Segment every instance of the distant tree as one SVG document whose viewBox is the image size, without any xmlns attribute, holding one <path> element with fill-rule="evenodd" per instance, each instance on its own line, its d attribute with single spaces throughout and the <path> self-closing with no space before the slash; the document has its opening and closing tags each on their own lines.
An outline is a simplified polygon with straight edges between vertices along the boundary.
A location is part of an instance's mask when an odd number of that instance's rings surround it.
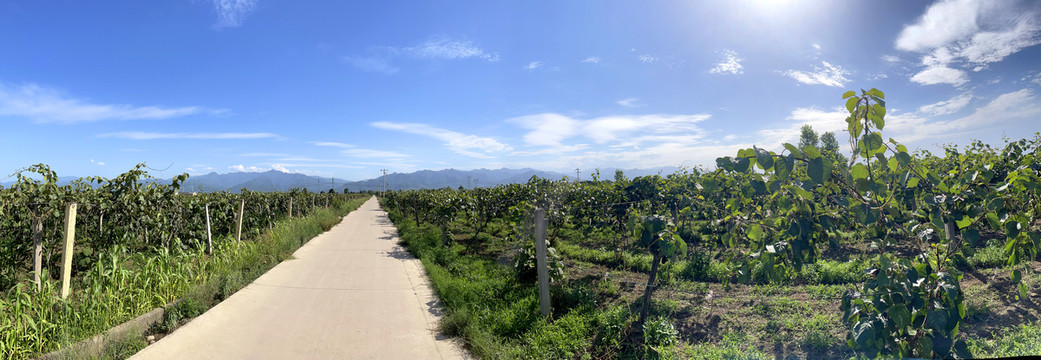
<svg viewBox="0 0 1041 360">
<path fill-rule="evenodd" d="M 336 191 L 332 188 L 331 187 L 328 191 L 328 194 L 334 194 L 335 192 Z"/>
<path fill-rule="evenodd" d="M 619 169 L 616 169 L 614 177 L 615 182 L 625 183 L 628 180 L 624 174 L 623 170 Z"/>
<path fill-rule="evenodd" d="M 839 145 L 834 133 L 832 132 L 826 132 L 820 137 L 822 149 L 822 152 L 827 156 L 831 156 L 840 163 L 844 163 L 848 160 L 839 151 Z"/>
<path fill-rule="evenodd" d="M 803 125 L 801 128 L 800 140 L 798 146 L 801 150 L 809 146 L 819 147 L 818 145 L 819 141 L 818 134 L 813 130 L 812 126 L 808 125 Z"/>
<path fill-rule="evenodd" d="M 348 194 L 349 192 L 348 188 L 344 187 L 346 188 L 343 188 L 343 194 Z"/>
</svg>

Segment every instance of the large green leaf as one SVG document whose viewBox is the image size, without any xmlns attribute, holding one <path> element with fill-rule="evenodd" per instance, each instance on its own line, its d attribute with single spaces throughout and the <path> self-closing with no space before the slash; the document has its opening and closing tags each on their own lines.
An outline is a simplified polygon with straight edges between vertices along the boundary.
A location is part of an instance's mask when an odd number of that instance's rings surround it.
<svg viewBox="0 0 1041 360">
<path fill-rule="evenodd" d="M 764 170 L 768 170 L 772 168 L 774 163 L 772 155 L 766 150 L 755 147 L 753 147 L 754 151 L 755 149 L 756 161 L 758 167 Z"/>
<path fill-rule="evenodd" d="M 861 99 L 857 97 L 852 97 L 847 100 L 846 105 L 847 110 L 852 113 L 856 107 L 857 103 Z"/>
<path fill-rule="evenodd" d="M 869 172 L 866 166 L 862 164 L 856 164 L 850 169 L 850 173 L 854 181 L 861 179 L 867 179 L 869 175 Z"/>
<path fill-rule="evenodd" d="M 812 182 L 816 184 L 823 184 L 824 180 L 824 169 L 823 158 L 817 157 L 810 160 L 807 165 L 807 174 Z"/>
</svg>

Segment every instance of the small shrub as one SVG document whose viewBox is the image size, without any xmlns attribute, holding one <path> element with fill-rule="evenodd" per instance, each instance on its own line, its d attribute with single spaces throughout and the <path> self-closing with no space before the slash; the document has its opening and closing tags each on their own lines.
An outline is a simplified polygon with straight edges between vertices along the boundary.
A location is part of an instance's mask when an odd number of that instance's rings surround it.
<svg viewBox="0 0 1041 360">
<path fill-rule="evenodd" d="M 974 268 L 991 268 L 1003 266 L 1007 261 L 1008 257 L 1005 252 L 1004 248 L 997 244 L 994 244 L 978 250 L 971 256 L 967 258 L 967 261 L 970 266 Z"/>
<path fill-rule="evenodd" d="M 644 333 L 645 345 L 653 347 L 671 346 L 676 344 L 678 332 L 668 317 L 657 317 L 647 321 L 644 325 Z"/>
<path fill-rule="evenodd" d="M 710 279 L 709 272 L 711 263 L 708 255 L 704 252 L 695 250 L 691 254 L 690 259 L 684 264 L 679 273 L 681 278 L 692 281 L 705 281 Z"/>
</svg>

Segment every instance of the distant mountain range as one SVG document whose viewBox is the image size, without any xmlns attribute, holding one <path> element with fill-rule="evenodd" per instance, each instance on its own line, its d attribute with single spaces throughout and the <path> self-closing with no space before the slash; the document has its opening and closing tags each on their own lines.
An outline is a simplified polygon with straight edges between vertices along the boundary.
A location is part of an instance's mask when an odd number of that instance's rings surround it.
<svg viewBox="0 0 1041 360">
<path fill-rule="evenodd" d="M 228 191 L 237 192 L 244 188 L 253 191 L 287 191 L 294 188 L 303 188 L 313 192 L 333 190 L 341 193 L 345 187 L 350 191 L 380 191 L 383 187 L 383 177 L 356 181 L 289 173 L 272 170 L 265 172 L 240 172 L 221 174 L 215 172 L 203 175 L 192 175 L 182 186 L 181 192 L 205 192 Z M 487 169 L 465 170 L 448 169 L 442 170 L 423 170 L 410 173 L 392 173 L 386 175 L 386 186 L 388 190 L 401 190 L 425 188 L 459 188 L 488 187 L 502 184 L 525 183 L 533 176 L 555 180 L 565 178 L 574 179 L 574 173 L 569 174 L 531 169 L 503 169 Z M 662 169 L 632 169 L 623 171 L 628 178 L 657 174 L 663 175 L 674 172 L 676 168 Z M 615 169 L 600 169 L 600 179 L 613 180 Z M 65 185 L 78 178 L 74 177 L 59 177 L 59 185 Z M 580 180 L 590 180 L 591 176 L 588 172 L 580 175 Z M 14 181 L 2 182 L 3 187 L 9 187 Z M 159 183 L 169 183 L 170 179 L 160 179 Z"/>
</svg>

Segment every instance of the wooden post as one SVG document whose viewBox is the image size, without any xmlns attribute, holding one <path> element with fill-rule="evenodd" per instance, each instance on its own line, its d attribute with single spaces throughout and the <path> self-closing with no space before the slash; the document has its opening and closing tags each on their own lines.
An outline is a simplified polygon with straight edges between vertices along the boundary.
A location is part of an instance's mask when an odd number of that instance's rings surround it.
<svg viewBox="0 0 1041 360">
<path fill-rule="evenodd" d="M 536 246 L 537 266 L 541 313 L 544 318 L 550 316 L 551 309 L 549 287 L 549 279 L 547 259 L 546 236 L 546 227 L 545 210 L 541 209 L 537 209 L 535 213 L 535 236 Z"/>
<path fill-rule="evenodd" d="M 212 255 L 213 249 L 212 240 L 209 211 L 208 208 L 208 204 L 206 204 L 205 207 L 206 224 L 207 244 L 207 252 Z"/>
<path fill-rule="evenodd" d="M 293 217 L 293 198 L 290 198 L 289 207 L 289 216 L 290 218 Z"/>
<path fill-rule="evenodd" d="M 39 292 L 42 288 L 42 283 L 41 279 L 42 275 L 42 233 L 43 229 L 42 225 L 42 217 L 38 216 L 35 216 L 32 230 L 33 234 L 33 245 L 34 243 L 33 251 L 34 265 L 33 280 Z"/>
<path fill-rule="evenodd" d="M 236 242 L 240 242 L 241 240 L 242 225 L 244 214 L 244 199 L 243 199 L 241 200 L 240 201 L 240 207 L 238 215 L 236 238 Z"/>
<path fill-rule="evenodd" d="M 71 271 L 73 251 L 74 251 L 75 227 L 77 203 L 68 203 L 65 221 L 63 262 L 62 283 L 62 290 L 61 294 L 63 299 L 67 298 L 70 292 Z"/>
</svg>

